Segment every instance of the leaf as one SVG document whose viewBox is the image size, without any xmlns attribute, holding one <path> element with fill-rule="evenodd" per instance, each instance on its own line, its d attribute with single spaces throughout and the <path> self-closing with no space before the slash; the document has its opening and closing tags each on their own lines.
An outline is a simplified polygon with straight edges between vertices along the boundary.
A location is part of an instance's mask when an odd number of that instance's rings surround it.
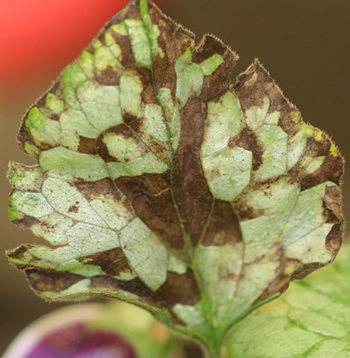
<svg viewBox="0 0 350 358">
<path fill-rule="evenodd" d="M 26 273 L 31 287 L 43 297 L 54 300 L 80 299 L 99 294 L 122 299 L 146 308 L 160 321 L 202 342 L 213 356 L 217 355 L 227 331 L 260 305 L 284 292 L 292 279 L 299 278 L 333 261 L 341 243 L 343 228 L 340 187 L 344 164 L 341 155 L 326 134 L 303 122 L 299 110 L 288 101 L 260 63 L 256 61 L 232 85 L 229 78 L 238 56 L 214 36 L 208 35 L 195 47 L 194 35 L 162 14 L 150 1 L 132 0 L 127 7 L 113 18 L 76 62 L 66 68 L 55 84 L 29 111 L 24 120 L 17 140 L 26 152 L 37 158 L 39 164 L 33 168 L 13 163 L 8 176 L 15 190 L 10 197 L 10 217 L 18 225 L 48 240 L 56 249 L 24 244 L 8 254 L 10 261 Z"/>
<path fill-rule="evenodd" d="M 267 358 L 271 357 L 320 358 L 328 357 L 337 358 L 344 358 L 350 356 L 350 291 L 348 281 L 350 269 L 350 248 L 347 244 L 342 251 L 335 264 L 319 271 L 303 281 L 293 283 L 287 293 L 280 298 L 260 308 L 234 328 L 227 338 L 229 350 L 233 358 Z"/>
</svg>

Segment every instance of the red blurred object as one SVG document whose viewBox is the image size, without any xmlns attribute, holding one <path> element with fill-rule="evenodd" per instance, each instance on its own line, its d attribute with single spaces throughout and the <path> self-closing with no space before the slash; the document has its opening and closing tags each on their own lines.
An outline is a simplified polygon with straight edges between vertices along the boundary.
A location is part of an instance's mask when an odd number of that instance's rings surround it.
<svg viewBox="0 0 350 358">
<path fill-rule="evenodd" d="M 129 0 L 14 0 L 1 0 L 0 23 L 0 46 L 1 50 L 0 63 L 0 80 L 3 84 L 15 84 L 45 73 L 58 72 L 72 62 L 90 42 L 107 21 L 127 4 Z"/>
</svg>

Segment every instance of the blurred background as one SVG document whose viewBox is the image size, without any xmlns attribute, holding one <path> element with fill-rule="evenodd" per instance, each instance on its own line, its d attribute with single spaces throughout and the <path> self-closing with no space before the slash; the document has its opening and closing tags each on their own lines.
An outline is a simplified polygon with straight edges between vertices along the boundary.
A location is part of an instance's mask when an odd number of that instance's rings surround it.
<svg viewBox="0 0 350 358">
<path fill-rule="evenodd" d="M 215 34 L 240 55 L 233 78 L 246 69 L 255 58 L 259 58 L 283 90 L 287 98 L 298 106 L 306 121 L 326 131 L 334 140 L 346 157 L 350 157 L 350 65 L 350 0 L 343 0 L 157 0 L 159 7 L 171 17 L 193 31 L 199 40 L 205 32 Z M 108 19 L 125 6 L 128 0 L 65 0 L 55 1 L 33 0 L 2 0 L 0 7 L 0 148 L 0 221 L 1 225 L 0 258 L 0 355 L 16 334 L 36 318 L 63 305 L 56 303 L 47 304 L 31 292 L 23 276 L 8 265 L 4 251 L 15 247 L 24 242 L 43 244 L 43 240 L 14 226 L 7 218 L 7 197 L 11 189 L 5 177 L 9 160 L 27 164 L 35 164 L 31 158 L 20 151 L 15 139 L 23 116 L 28 108 L 55 80 L 63 68 L 75 59 L 88 44 Z M 350 176 L 345 175 L 343 190 L 345 204 L 350 202 Z M 345 215 L 349 219 L 350 211 L 345 205 Z"/>
</svg>

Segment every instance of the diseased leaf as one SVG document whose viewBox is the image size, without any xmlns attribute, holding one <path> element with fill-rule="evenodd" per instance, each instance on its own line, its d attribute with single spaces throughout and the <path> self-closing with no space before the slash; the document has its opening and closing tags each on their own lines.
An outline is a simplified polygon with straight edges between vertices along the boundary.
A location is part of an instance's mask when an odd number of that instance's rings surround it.
<svg viewBox="0 0 350 358">
<path fill-rule="evenodd" d="M 350 356 L 350 291 L 348 281 L 350 269 L 350 246 L 345 246 L 335 264 L 320 271 L 300 282 L 293 283 L 287 293 L 280 298 L 260 308 L 234 328 L 227 338 L 228 348 L 233 358 L 267 358 L 271 357 L 302 358 L 345 358 Z"/>
<path fill-rule="evenodd" d="M 201 341 L 213 356 L 217 355 L 227 331 L 260 305 L 284 292 L 293 278 L 301 278 L 316 269 L 332 262 L 341 244 L 343 225 L 340 200 L 340 185 L 343 172 L 343 159 L 327 135 L 302 121 L 299 110 L 288 101 L 260 63 L 256 61 L 232 85 L 229 77 L 238 57 L 217 38 L 207 34 L 196 47 L 194 35 L 162 14 L 149 0 L 132 0 L 127 7 L 113 18 L 76 62 L 67 67 L 55 84 L 29 111 L 24 119 L 18 138 L 24 150 L 38 159 L 38 166 L 32 167 L 11 163 L 9 178 L 14 190 L 10 197 L 10 217 L 16 224 L 48 240 L 56 249 L 24 244 L 8 254 L 10 261 L 26 273 L 30 284 L 41 296 L 55 300 L 79 299 L 100 294 L 125 300 L 146 308 L 159 320 Z"/>
</svg>

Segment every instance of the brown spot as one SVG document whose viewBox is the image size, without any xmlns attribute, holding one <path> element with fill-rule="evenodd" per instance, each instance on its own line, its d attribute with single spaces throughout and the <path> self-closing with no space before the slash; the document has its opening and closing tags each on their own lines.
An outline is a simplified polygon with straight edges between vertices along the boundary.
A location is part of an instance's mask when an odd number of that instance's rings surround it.
<svg viewBox="0 0 350 358">
<path fill-rule="evenodd" d="M 242 237 L 241 233 L 238 219 L 230 203 L 215 199 L 214 209 L 212 214 L 210 218 L 209 224 L 202 242 L 203 246 L 220 246 L 224 245 L 228 243 L 234 243 L 242 241 Z"/>
<path fill-rule="evenodd" d="M 293 109 L 289 102 L 284 97 L 282 92 L 273 80 L 269 74 L 260 63 L 257 61 L 249 67 L 245 72 L 238 76 L 237 81 L 233 88 L 241 103 L 243 110 L 246 111 L 250 108 L 256 106 L 262 108 L 264 98 L 268 95 L 270 102 L 269 113 L 276 111 L 286 110 L 289 111 Z"/>
<path fill-rule="evenodd" d="M 201 165 L 200 148 L 202 142 L 204 125 L 203 121 L 202 104 L 201 98 L 195 97 L 191 97 L 181 111 L 182 125 L 181 136 L 178 150 L 174 159 L 174 169 L 173 184 L 174 196 L 180 212 L 186 231 L 191 236 L 192 245 L 196 246 L 201 236 L 202 231 L 209 217 L 213 201 L 213 197 L 210 191 Z"/>
<path fill-rule="evenodd" d="M 105 273 L 112 276 L 117 276 L 121 273 L 132 273 L 132 269 L 131 269 L 125 256 L 122 250 L 118 246 L 118 248 L 81 257 L 77 260 L 84 263 L 86 259 L 87 264 L 96 265 L 100 266 Z"/>
<path fill-rule="evenodd" d="M 304 278 L 311 273 L 316 270 L 324 266 L 325 266 L 325 264 L 319 263 L 315 262 L 317 263 L 312 263 L 304 264 L 296 270 L 295 271 L 292 276 L 291 280 L 300 280 Z"/>
<path fill-rule="evenodd" d="M 139 148 L 142 148 L 145 154 L 147 151 L 143 144 L 137 135 L 129 128 L 124 124 L 119 125 L 115 126 L 100 134 L 96 142 L 96 151 L 106 163 L 113 162 L 119 162 L 121 161 L 111 155 L 106 144 L 105 144 L 103 140 L 105 135 L 111 133 L 124 138 L 125 139 L 131 138 L 135 141 Z M 126 163 L 132 159 L 127 158 L 123 158 L 122 163 Z"/>
<path fill-rule="evenodd" d="M 332 261 L 333 261 L 337 254 L 342 244 L 344 232 L 344 220 L 340 223 L 334 224 L 326 239 L 326 246 L 327 250 L 331 252 L 333 256 Z"/>
<path fill-rule="evenodd" d="M 111 199 L 122 204 L 129 212 L 133 214 L 134 212 L 133 208 L 130 202 L 127 198 L 113 182 L 111 179 L 107 178 L 99 181 L 93 182 L 84 182 L 82 181 L 74 183 L 75 186 L 89 202 L 95 199 L 105 200 L 106 199 Z"/>
<path fill-rule="evenodd" d="M 134 131 L 137 133 L 139 133 L 143 124 L 143 118 L 139 118 L 130 114 L 126 112 L 123 115 L 123 119 L 124 123 Z"/>
<path fill-rule="evenodd" d="M 309 138 L 307 144 L 305 151 L 297 163 L 288 173 L 290 176 L 300 179 L 302 186 L 302 190 L 305 190 L 322 183 L 326 181 L 331 181 L 340 186 L 344 171 L 344 160 L 340 153 L 335 157 L 330 153 L 330 148 L 332 144 L 329 138 L 323 132 L 323 138 L 321 142 L 316 141 L 313 137 Z M 309 158 L 315 158 L 320 156 L 325 156 L 325 159 L 321 167 L 311 174 L 304 174 L 305 166 L 305 161 Z"/>
<path fill-rule="evenodd" d="M 237 146 L 244 149 L 252 152 L 253 156 L 253 169 L 254 171 L 258 170 L 264 160 L 262 158 L 264 151 L 263 145 L 260 143 L 258 138 L 254 132 L 247 128 L 244 128 L 237 139 L 231 139 L 227 147 L 232 147 Z"/>
<path fill-rule="evenodd" d="M 80 206 L 78 205 L 73 205 L 69 207 L 68 212 L 72 212 L 77 213 L 79 210 Z"/>
<path fill-rule="evenodd" d="M 288 266 L 292 263 L 298 267 L 302 267 L 302 263 L 298 260 L 294 259 L 287 259 L 281 256 L 281 264 L 276 274 L 276 278 L 272 281 L 266 289 L 261 295 L 253 304 L 256 305 L 278 293 L 283 294 L 288 288 L 291 280 L 292 274 L 286 274 L 285 271 Z"/>
<path fill-rule="evenodd" d="M 126 195 L 131 202 L 137 214 L 153 232 L 158 233 L 170 247 L 178 250 L 182 250 L 184 245 L 182 234 L 177 215 L 172 198 L 170 188 L 170 172 L 160 174 L 145 174 L 135 177 L 122 177 L 116 180 L 117 185 Z"/>
<path fill-rule="evenodd" d="M 176 23 L 165 15 L 153 4 L 149 3 L 149 10 L 152 22 L 157 25 L 160 31 L 160 35 L 158 38 L 158 45 L 164 54 L 164 57 L 160 56 L 160 53 L 157 54 L 153 67 L 154 73 L 154 81 L 156 92 L 158 94 L 159 89 L 163 87 L 169 88 L 171 91 L 173 99 L 175 99 L 176 87 L 176 77 L 174 69 L 174 66 L 177 60 L 185 51 L 187 47 L 194 48 L 194 35 L 191 31 L 186 30 L 180 25 Z"/>
<path fill-rule="evenodd" d="M 30 231 L 32 226 L 36 224 L 41 224 L 40 221 L 32 217 L 26 215 L 21 219 L 17 219 L 13 222 L 22 229 L 26 231 Z"/>
<path fill-rule="evenodd" d="M 97 72 L 95 79 L 100 85 L 113 86 L 119 86 L 120 84 L 120 78 L 125 70 L 123 68 L 119 68 L 115 69 L 110 66 L 108 66 L 105 70 Z"/>
<path fill-rule="evenodd" d="M 78 151 L 79 153 L 90 154 L 96 154 L 96 150 L 95 146 L 96 144 L 96 140 L 92 138 L 88 138 L 81 136 L 79 138 L 79 146 Z"/>
<path fill-rule="evenodd" d="M 148 104 L 158 104 L 157 97 L 155 91 L 155 87 L 154 87 L 152 71 L 146 68 L 142 67 L 138 67 L 137 70 L 137 75 L 141 81 L 143 86 L 143 91 L 141 94 L 142 99 L 143 103 Z"/>
<path fill-rule="evenodd" d="M 193 273 L 190 268 L 186 273 L 182 275 L 172 272 L 168 272 L 166 281 L 155 294 L 155 299 L 160 301 L 172 307 L 179 303 L 183 305 L 195 305 L 200 299 L 200 293 Z"/>
<path fill-rule="evenodd" d="M 256 305 L 273 296 L 278 293 L 282 294 L 288 289 L 290 282 L 291 277 L 287 275 L 280 275 L 276 277 L 276 279 L 271 283 L 270 283 L 268 287 L 254 303 L 254 305 Z"/>
<path fill-rule="evenodd" d="M 211 35 L 205 35 L 198 46 L 194 50 L 192 61 L 199 64 L 215 54 L 218 54 L 222 56 L 224 60 L 222 64 L 216 69 L 212 75 L 204 77 L 202 96 L 204 102 L 210 101 L 221 96 L 223 92 L 227 90 L 231 85 L 230 75 L 233 70 L 238 57 L 235 53 L 230 50 L 221 40 Z"/>
<path fill-rule="evenodd" d="M 35 269 L 36 270 L 27 270 L 26 275 L 29 283 L 34 290 L 39 293 L 46 291 L 53 292 L 57 293 L 68 288 L 79 281 L 86 278 L 84 277 L 68 273 L 58 272 L 43 269 L 39 270 Z"/>
</svg>

